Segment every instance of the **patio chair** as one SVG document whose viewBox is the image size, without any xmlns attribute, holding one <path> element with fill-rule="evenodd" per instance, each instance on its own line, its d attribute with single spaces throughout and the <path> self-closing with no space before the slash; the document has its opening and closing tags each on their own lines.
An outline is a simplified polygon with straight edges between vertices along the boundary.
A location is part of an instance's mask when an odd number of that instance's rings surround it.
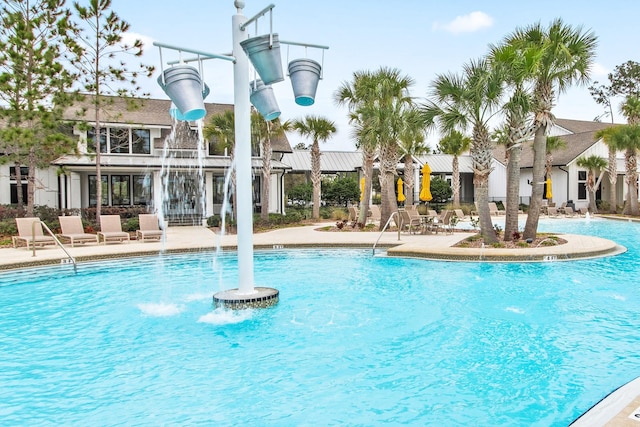
<svg viewBox="0 0 640 427">
<path fill-rule="evenodd" d="M 552 217 L 559 217 L 559 213 L 556 207 L 548 207 L 547 210 L 547 216 Z"/>
<path fill-rule="evenodd" d="M 39 218 L 35 217 L 28 217 L 24 218 L 15 218 L 18 232 L 18 236 L 12 236 L 13 247 L 16 248 L 20 242 L 24 242 L 28 251 L 31 247 L 36 246 L 55 245 L 56 241 L 53 237 L 44 234 L 42 224 Z"/>
<path fill-rule="evenodd" d="M 81 243 L 92 242 L 99 243 L 97 234 L 86 233 L 82 223 L 82 219 L 78 216 L 58 216 L 62 233 L 59 234 L 59 237 L 70 242 L 72 248 L 76 243 Z"/>
<path fill-rule="evenodd" d="M 415 234 L 415 230 L 418 229 L 422 232 L 422 220 L 416 210 L 416 214 L 414 217 L 411 212 L 404 209 L 398 211 L 400 216 L 400 226 L 401 230 L 407 229 L 410 234 Z"/>
<path fill-rule="evenodd" d="M 436 228 L 435 227 L 435 232 L 441 231 L 447 234 L 453 234 L 453 228 L 451 224 L 451 218 L 454 212 L 455 211 L 449 210 L 444 210 L 441 214 L 437 222 L 434 223 Z"/>
<path fill-rule="evenodd" d="M 348 221 L 357 221 L 358 219 L 359 210 L 358 208 L 354 206 L 350 206 L 348 209 L 349 213 Z"/>
<path fill-rule="evenodd" d="M 159 224 L 158 218 L 156 214 L 139 214 L 139 230 L 136 231 L 136 236 L 137 240 L 143 241 L 150 240 L 161 240 L 163 235 L 163 230 L 160 229 Z"/>
<path fill-rule="evenodd" d="M 100 221 L 101 231 L 98 232 L 98 242 L 102 237 L 102 242 L 106 244 L 111 241 L 116 241 L 121 243 L 125 240 L 130 242 L 130 236 L 128 232 L 123 232 L 120 217 L 119 215 L 100 215 Z"/>
<path fill-rule="evenodd" d="M 578 214 L 573 210 L 573 208 L 569 206 L 565 206 L 564 211 L 564 215 L 567 217 L 574 217 Z"/>
<path fill-rule="evenodd" d="M 379 222 L 381 218 L 381 214 L 379 205 L 372 204 L 369 208 L 370 214 L 368 218 L 371 222 Z"/>
</svg>

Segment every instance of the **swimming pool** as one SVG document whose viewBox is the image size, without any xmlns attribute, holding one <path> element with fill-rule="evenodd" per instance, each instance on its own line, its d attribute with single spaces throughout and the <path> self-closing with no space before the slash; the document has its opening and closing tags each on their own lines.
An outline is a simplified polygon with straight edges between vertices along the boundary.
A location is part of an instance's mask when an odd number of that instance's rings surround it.
<svg viewBox="0 0 640 427">
<path fill-rule="evenodd" d="M 543 220 L 539 229 L 597 235 L 615 240 L 630 250 L 614 257 L 568 262 L 508 264 L 441 262 L 371 256 L 371 250 L 271 251 L 255 253 L 256 285 L 279 288 L 281 301 L 274 309 L 237 312 L 212 311 L 211 295 L 220 289 L 220 281 L 236 284 L 236 257 L 225 254 L 214 262 L 210 253 L 195 254 L 80 265 L 75 275 L 70 268 L 43 268 L 0 276 L 0 424 L 41 425 L 180 425 L 191 424 L 220 425 L 508 425 L 565 426 L 614 388 L 640 375 L 640 318 L 637 280 L 640 269 L 639 225 L 608 220 Z"/>
</svg>

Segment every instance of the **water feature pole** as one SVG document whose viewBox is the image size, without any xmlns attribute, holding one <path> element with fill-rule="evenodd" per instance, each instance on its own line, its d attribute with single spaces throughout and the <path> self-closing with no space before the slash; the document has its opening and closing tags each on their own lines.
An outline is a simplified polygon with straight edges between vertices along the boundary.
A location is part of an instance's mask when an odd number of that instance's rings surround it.
<svg viewBox="0 0 640 427">
<path fill-rule="evenodd" d="M 238 294 L 247 295 L 254 293 L 253 258 L 253 213 L 251 149 L 251 123 L 249 71 L 248 58 L 239 43 L 249 38 L 246 29 L 242 29 L 243 25 L 248 19 L 241 13 L 244 6 L 244 1 L 235 0 L 234 4 L 238 11 L 232 18 L 232 25 L 233 55 L 235 59 L 233 68 L 234 72 L 235 155 L 236 169 L 237 219 L 238 273 L 239 277 Z"/>
<path fill-rule="evenodd" d="M 197 58 L 168 62 L 169 65 L 181 65 L 179 75 L 187 74 L 193 81 L 200 81 L 199 73 L 195 70 L 180 64 L 195 61 L 199 62 L 205 59 L 222 59 L 234 62 L 234 111 L 236 188 L 238 279 L 238 288 L 218 292 L 213 297 L 214 305 L 232 308 L 245 308 L 268 307 L 277 303 L 279 299 L 279 290 L 272 288 L 254 286 L 253 233 L 253 204 L 251 134 L 251 107 L 249 73 L 250 58 L 241 43 L 249 39 L 246 27 L 266 13 L 270 13 L 275 6 L 271 3 L 254 17 L 247 19 L 242 12 L 246 2 L 239 0 L 235 0 L 234 5 L 238 12 L 232 16 L 232 56 L 212 54 L 195 50 L 154 42 L 153 44 L 162 48 L 197 54 Z M 181 86 L 177 89 L 167 84 L 164 69 L 158 81 L 165 92 L 174 101 L 173 97 L 179 98 L 184 94 Z M 204 90 L 200 99 L 200 88 L 191 85 L 185 99 L 202 102 L 202 109 L 198 109 L 200 120 L 206 113 L 204 106 Z M 302 100 L 300 105 L 313 105 L 317 80 L 320 76 L 321 65 L 316 65 L 312 71 L 313 91 Z M 279 47 L 273 53 L 277 52 L 277 59 L 268 65 L 281 71 Z M 329 49 L 325 46 L 306 44 L 294 42 L 282 42 L 291 44 L 322 49 Z M 302 78 L 296 78 L 297 84 L 305 87 L 309 83 Z M 270 43 L 275 37 L 270 28 Z M 182 79 L 175 78 L 175 83 L 184 83 Z M 171 76 L 175 70 L 167 70 Z M 284 80 L 283 77 L 273 82 Z M 273 48 L 269 44 L 268 51 Z M 265 117 L 268 121 L 274 119 Z M 162 49 L 160 55 L 162 62 Z"/>
</svg>

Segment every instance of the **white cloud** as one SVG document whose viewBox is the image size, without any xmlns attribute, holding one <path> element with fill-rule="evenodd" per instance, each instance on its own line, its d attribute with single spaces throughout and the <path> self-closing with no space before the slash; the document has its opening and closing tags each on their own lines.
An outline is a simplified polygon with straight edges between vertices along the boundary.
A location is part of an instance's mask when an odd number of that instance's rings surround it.
<svg viewBox="0 0 640 427">
<path fill-rule="evenodd" d="M 123 34 L 122 35 L 122 42 L 130 46 L 132 46 L 136 40 L 140 40 L 143 44 L 143 47 L 145 51 L 153 47 L 153 43 L 154 39 L 148 36 L 132 32 L 128 32 Z"/>
<path fill-rule="evenodd" d="M 595 78 L 604 77 L 608 76 L 610 70 L 605 67 L 605 66 L 599 63 L 595 62 L 596 63 L 593 63 L 590 69 L 591 74 L 591 78 Z"/>
<path fill-rule="evenodd" d="M 433 30 L 440 30 L 440 29 L 456 34 L 468 32 L 473 32 L 493 26 L 493 18 L 485 13 L 480 11 L 475 11 L 466 15 L 458 16 L 450 22 L 445 24 L 433 23 Z"/>
</svg>

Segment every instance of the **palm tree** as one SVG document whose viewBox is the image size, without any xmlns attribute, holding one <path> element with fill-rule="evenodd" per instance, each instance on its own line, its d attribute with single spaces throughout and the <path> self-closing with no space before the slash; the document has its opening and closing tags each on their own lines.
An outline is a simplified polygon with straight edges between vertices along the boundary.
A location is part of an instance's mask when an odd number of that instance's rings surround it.
<svg viewBox="0 0 640 427">
<path fill-rule="evenodd" d="M 414 108 L 405 111 L 402 129 L 399 136 L 400 150 L 404 158 L 404 183 L 406 187 L 406 198 L 405 205 L 410 206 L 414 204 L 415 171 L 414 156 L 423 154 L 429 151 L 429 147 L 425 143 L 424 123 L 420 112 Z"/>
<path fill-rule="evenodd" d="M 230 181 L 230 188 L 235 189 L 236 177 L 234 165 L 235 131 L 235 116 L 233 110 L 228 110 L 221 113 L 215 114 L 210 117 L 208 122 L 203 128 L 203 136 L 211 144 L 215 144 L 218 151 L 230 157 L 231 172 Z M 236 215 L 236 192 L 232 190 L 232 207 L 235 219 Z"/>
<path fill-rule="evenodd" d="M 573 84 L 586 84 L 589 79 L 589 71 L 594 61 L 597 39 L 592 31 L 583 32 L 582 27 L 572 28 L 560 19 L 556 19 L 546 28 L 537 23 L 523 29 L 518 29 L 506 39 L 506 43 L 514 47 L 526 58 L 532 58 L 534 65 L 530 78 L 534 85 L 533 93 L 534 101 L 534 124 L 536 128 L 533 145 L 534 154 L 532 195 L 523 237 L 528 238 L 536 238 L 541 205 L 543 196 L 546 149 L 546 133 L 553 124 L 554 118 L 551 111 L 558 95 L 564 92 Z"/>
<path fill-rule="evenodd" d="M 271 171 L 272 149 L 271 138 L 283 135 L 285 130 L 283 125 L 278 118 L 271 120 L 265 120 L 263 116 L 257 111 L 252 111 L 251 117 L 252 139 L 259 143 L 262 162 L 261 199 L 261 220 L 268 221 L 269 217 L 269 206 L 271 179 Z"/>
<path fill-rule="evenodd" d="M 313 202 L 312 219 L 319 219 L 320 215 L 319 209 L 320 205 L 321 177 L 321 166 L 319 142 L 326 142 L 337 131 L 334 123 L 325 118 L 310 115 L 301 120 L 293 120 L 288 126 L 295 130 L 303 137 L 308 137 L 312 139 L 311 152 L 311 178 L 313 186 Z"/>
<path fill-rule="evenodd" d="M 627 193 L 623 213 L 627 215 L 640 215 L 640 211 L 638 205 L 638 184 L 637 161 L 636 157 L 638 149 L 640 149 L 640 125 L 635 124 L 617 126 L 612 134 L 611 138 L 615 146 L 625 150 L 625 181 L 627 184 Z"/>
<path fill-rule="evenodd" d="M 616 154 L 618 150 L 611 137 L 613 131 L 615 131 L 613 127 L 598 130 L 594 135 L 596 141 L 602 139 L 608 148 L 608 159 L 607 163 L 609 183 L 610 184 L 609 201 L 609 212 L 615 214 L 617 211 L 617 193 L 616 189 L 617 183 L 617 169 Z"/>
<path fill-rule="evenodd" d="M 455 130 L 453 130 L 439 141 L 438 147 L 441 152 L 453 156 L 452 164 L 453 174 L 452 178 L 453 200 L 454 207 L 460 207 L 460 184 L 459 157 L 462 153 L 468 151 L 471 144 L 471 138 L 470 138 Z"/>
<path fill-rule="evenodd" d="M 489 56 L 492 66 L 500 68 L 504 76 L 506 85 L 510 93 L 509 97 L 503 106 L 505 117 L 504 125 L 496 133 L 498 143 L 505 146 L 506 169 L 506 209 L 505 216 L 504 241 L 512 241 L 514 233 L 518 231 L 519 220 L 518 216 L 520 200 L 520 163 L 522 144 L 533 136 L 535 132 L 535 127 L 531 119 L 531 114 L 533 107 L 532 93 L 527 84 L 527 80 L 533 72 L 535 64 L 535 58 L 522 54 L 518 49 L 506 42 L 498 46 L 491 46 Z"/>
<path fill-rule="evenodd" d="M 577 166 L 583 167 L 588 170 L 586 187 L 589 199 L 589 212 L 593 213 L 597 213 L 596 199 L 595 195 L 598 189 L 606 167 L 607 167 L 607 161 L 599 156 L 595 155 L 592 155 L 588 157 L 581 157 L 576 161 Z M 599 172 L 600 174 L 596 181 L 594 175 Z"/>
<path fill-rule="evenodd" d="M 365 180 L 364 193 L 361 198 L 359 214 L 357 223 L 361 224 L 365 223 L 372 191 L 373 165 L 378 152 L 379 142 L 379 136 L 373 126 L 372 113 L 375 97 L 374 85 L 370 82 L 374 80 L 373 73 L 367 71 L 359 71 L 354 73 L 352 82 L 344 82 L 335 93 L 334 98 L 337 105 L 346 105 L 349 109 L 349 123 L 355 127 L 352 133 L 356 141 L 356 147 L 362 151 L 363 159 L 363 176 Z"/>
<path fill-rule="evenodd" d="M 427 101 L 422 108 L 427 126 L 437 128 L 441 134 L 448 134 L 454 130 L 463 131 L 472 130 L 472 140 L 470 152 L 473 161 L 474 173 L 474 184 L 480 220 L 480 232 L 487 243 L 496 243 L 497 239 L 491 218 L 488 203 L 488 187 L 489 175 L 492 170 L 492 143 L 489 130 L 489 122 L 498 112 L 503 91 L 502 76 L 497 68 L 491 68 L 486 60 L 482 59 L 465 64 L 462 75 L 447 74 L 438 76 L 432 84 L 431 92 Z"/>
<path fill-rule="evenodd" d="M 627 119 L 629 125 L 619 130 L 615 131 L 613 136 L 614 144 L 618 147 L 625 150 L 625 180 L 628 186 L 628 190 L 623 213 L 629 215 L 636 215 L 640 214 L 638 207 L 638 199 L 637 195 L 638 187 L 637 181 L 638 177 L 637 170 L 637 160 L 636 156 L 639 148 L 640 140 L 638 137 L 637 130 L 640 126 L 640 98 L 630 94 L 620 108 L 622 112 Z"/>
<path fill-rule="evenodd" d="M 553 152 L 562 149 L 566 147 L 566 142 L 557 136 L 546 136 L 546 145 L 545 168 L 545 176 L 547 180 L 551 179 L 551 173 L 553 165 Z M 551 202 L 553 198 L 549 198 L 549 202 Z"/>
<path fill-rule="evenodd" d="M 378 154 L 381 161 L 381 185 L 382 189 L 381 224 L 385 224 L 392 212 L 396 207 L 394 177 L 398 160 L 398 143 L 404 124 L 404 112 L 412 107 L 412 101 L 407 95 L 408 89 L 414 82 L 406 77 L 401 77 L 398 70 L 382 68 L 375 72 L 363 71 L 354 73 L 353 81 L 341 85 L 334 96 L 337 105 L 348 105 L 350 123 L 355 126 L 354 135 L 358 141 L 356 145 L 363 151 L 363 172 L 365 180 L 365 193 L 362 198 L 358 223 L 365 223 L 371 192 L 371 182 L 373 171 L 373 161 Z"/>
</svg>

